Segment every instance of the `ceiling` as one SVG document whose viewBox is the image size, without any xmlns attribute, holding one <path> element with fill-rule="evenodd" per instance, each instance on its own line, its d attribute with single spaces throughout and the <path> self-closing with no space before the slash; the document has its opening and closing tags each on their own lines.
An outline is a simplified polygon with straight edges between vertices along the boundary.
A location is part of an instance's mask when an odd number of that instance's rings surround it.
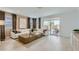
<svg viewBox="0 0 79 59">
<path fill-rule="evenodd" d="M 0 11 L 1 10 L 8 12 L 15 13 L 19 15 L 27 16 L 32 17 L 41 17 L 45 16 L 54 15 L 55 14 L 56 15 L 57 14 L 69 12 L 74 10 L 78 8 L 74 7 L 0 7 Z"/>
</svg>

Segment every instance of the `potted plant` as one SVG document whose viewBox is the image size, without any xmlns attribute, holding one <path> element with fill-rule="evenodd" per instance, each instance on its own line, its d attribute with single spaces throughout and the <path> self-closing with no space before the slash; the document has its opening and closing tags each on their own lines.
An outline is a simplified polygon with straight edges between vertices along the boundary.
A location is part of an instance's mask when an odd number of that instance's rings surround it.
<svg viewBox="0 0 79 59">
<path fill-rule="evenodd" d="M 75 29 L 72 31 L 76 32 L 79 32 L 79 29 Z"/>
</svg>

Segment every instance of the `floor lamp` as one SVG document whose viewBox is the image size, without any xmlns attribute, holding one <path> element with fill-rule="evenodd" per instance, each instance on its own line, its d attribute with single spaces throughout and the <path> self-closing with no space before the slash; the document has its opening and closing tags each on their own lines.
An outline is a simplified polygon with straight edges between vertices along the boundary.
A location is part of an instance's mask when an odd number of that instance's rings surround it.
<svg viewBox="0 0 79 59">
<path fill-rule="evenodd" d="M 0 20 L 0 38 L 1 44 L 3 40 L 4 42 L 5 38 L 5 31 L 4 24 L 4 20 Z"/>
</svg>

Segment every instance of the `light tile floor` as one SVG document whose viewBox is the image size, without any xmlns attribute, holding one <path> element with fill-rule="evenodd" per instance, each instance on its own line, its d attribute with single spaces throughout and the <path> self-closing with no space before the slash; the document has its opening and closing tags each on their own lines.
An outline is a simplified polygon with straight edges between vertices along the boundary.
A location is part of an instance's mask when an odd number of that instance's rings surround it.
<svg viewBox="0 0 79 59">
<path fill-rule="evenodd" d="M 24 44 L 22 44 L 16 40 L 10 38 L 6 38 L 6 40 L 4 42 L 0 43 L 0 50 L 3 51 L 72 51 L 71 40 L 69 38 L 59 37 L 51 35 L 52 36 L 46 36 L 36 40 L 28 44 L 22 45 Z"/>
</svg>

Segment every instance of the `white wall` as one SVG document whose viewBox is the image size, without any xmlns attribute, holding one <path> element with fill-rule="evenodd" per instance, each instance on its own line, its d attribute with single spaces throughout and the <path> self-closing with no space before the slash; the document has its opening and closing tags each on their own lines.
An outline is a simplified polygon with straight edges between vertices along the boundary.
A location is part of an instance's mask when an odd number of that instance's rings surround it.
<svg viewBox="0 0 79 59">
<path fill-rule="evenodd" d="M 71 34 L 73 29 L 78 28 L 79 28 L 79 11 L 77 10 L 73 10 L 75 11 L 68 12 L 61 14 L 51 16 L 53 17 L 57 17 L 55 16 L 60 17 L 60 35 L 66 37 L 70 37 Z M 49 17 L 50 17 L 50 16 L 49 15 Z M 44 20 L 44 19 L 43 18 L 43 20 Z"/>
<path fill-rule="evenodd" d="M 67 13 L 60 15 L 61 17 L 60 26 L 61 24 L 60 35 L 67 37 L 70 37 L 71 34 L 73 29 L 79 28 L 79 12 L 77 11 L 72 11 L 74 12 Z"/>
</svg>

